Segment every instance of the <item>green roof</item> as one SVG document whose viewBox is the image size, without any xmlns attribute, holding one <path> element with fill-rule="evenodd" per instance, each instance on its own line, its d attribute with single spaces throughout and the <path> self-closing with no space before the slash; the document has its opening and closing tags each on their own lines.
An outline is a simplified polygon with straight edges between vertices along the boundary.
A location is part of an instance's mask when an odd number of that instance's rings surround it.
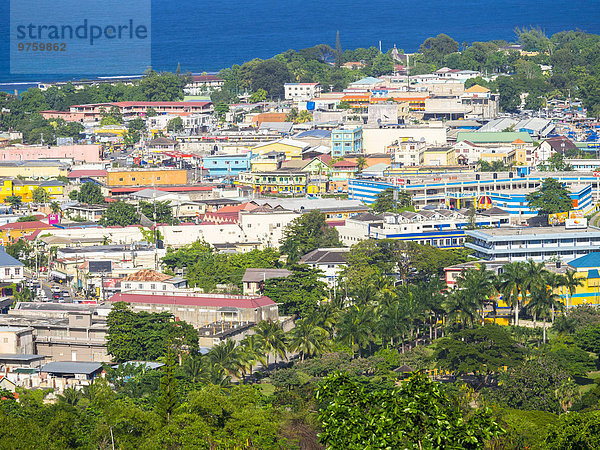
<svg viewBox="0 0 600 450">
<path fill-rule="evenodd" d="M 516 140 L 520 139 L 527 143 L 532 143 L 533 141 L 530 135 L 526 132 L 459 132 L 457 135 L 457 142 L 468 141 L 474 144 L 482 143 L 511 143 Z"/>
</svg>

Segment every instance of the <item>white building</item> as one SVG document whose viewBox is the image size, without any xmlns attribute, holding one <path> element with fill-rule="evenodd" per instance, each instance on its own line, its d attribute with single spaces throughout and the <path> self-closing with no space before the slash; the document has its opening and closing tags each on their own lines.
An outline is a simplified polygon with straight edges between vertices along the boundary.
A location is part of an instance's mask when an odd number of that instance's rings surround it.
<svg viewBox="0 0 600 450">
<path fill-rule="evenodd" d="M 239 227 L 242 231 L 245 240 L 253 242 L 259 242 L 266 247 L 271 247 L 278 248 L 283 238 L 283 233 L 288 224 L 293 220 L 302 214 L 296 212 L 287 210 L 262 206 L 250 211 L 240 211 L 239 216 Z"/>
<path fill-rule="evenodd" d="M 222 79 L 214 75 L 194 75 L 190 77 L 190 81 L 184 88 L 184 93 L 188 95 L 199 95 L 206 94 L 213 90 L 220 89 L 223 85 L 225 80 Z"/>
<path fill-rule="evenodd" d="M 467 230 L 468 241 L 464 246 L 475 251 L 474 256 L 487 260 L 507 260 L 511 262 L 532 260 L 540 262 L 556 259 L 567 261 L 583 256 L 594 251 L 600 251 L 600 228 L 591 227 L 576 229 L 567 229 L 563 226 L 548 227 L 508 228 L 484 230 Z"/>
<path fill-rule="evenodd" d="M 321 92 L 321 87 L 319 83 L 284 83 L 285 99 L 287 100 L 302 101 L 306 101 L 310 100 L 315 97 L 319 97 Z"/>
<path fill-rule="evenodd" d="M 424 141 L 417 141 L 408 139 L 406 140 L 398 140 L 388 147 L 387 150 L 391 155 L 392 168 L 415 166 L 420 166 L 423 162 L 423 155 L 428 146 Z"/>
</svg>

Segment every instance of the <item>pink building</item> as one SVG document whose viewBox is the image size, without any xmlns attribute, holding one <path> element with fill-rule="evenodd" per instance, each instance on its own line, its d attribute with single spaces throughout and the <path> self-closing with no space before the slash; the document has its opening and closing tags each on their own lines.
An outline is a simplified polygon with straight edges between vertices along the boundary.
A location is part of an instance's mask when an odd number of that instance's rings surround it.
<svg viewBox="0 0 600 450">
<path fill-rule="evenodd" d="M 124 101 L 122 102 L 104 103 L 77 105 L 70 106 L 70 113 L 82 114 L 86 120 L 100 120 L 103 111 L 108 112 L 114 107 L 118 108 L 123 118 L 127 119 L 145 115 L 151 107 L 159 114 L 185 115 L 192 114 L 200 114 L 204 113 L 208 114 L 213 112 L 213 103 L 206 101 L 172 102 L 146 102 Z"/>
<path fill-rule="evenodd" d="M 92 163 L 101 161 L 101 145 L 97 144 L 75 144 L 77 145 L 53 146 L 10 146 L 3 148 L 0 154 L 0 161 L 15 161 L 45 159 L 57 159 L 68 158 L 72 159 L 76 162 L 83 162 Z"/>
<path fill-rule="evenodd" d="M 81 113 L 77 113 L 66 111 L 46 110 L 48 111 L 40 111 L 40 113 L 44 119 L 56 119 L 61 118 L 68 122 L 81 122 L 85 119 L 85 114 Z"/>
</svg>

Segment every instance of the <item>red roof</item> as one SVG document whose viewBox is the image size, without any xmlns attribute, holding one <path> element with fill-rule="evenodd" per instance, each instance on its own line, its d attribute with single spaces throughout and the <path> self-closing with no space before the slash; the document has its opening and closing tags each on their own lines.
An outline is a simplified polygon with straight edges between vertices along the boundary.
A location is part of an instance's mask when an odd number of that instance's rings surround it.
<svg viewBox="0 0 600 450">
<path fill-rule="evenodd" d="M 177 305 L 185 305 L 207 307 L 234 307 L 246 309 L 252 309 L 264 306 L 276 305 L 276 303 L 266 296 L 255 297 L 243 296 L 233 296 L 217 294 L 200 294 L 196 296 L 165 295 L 155 294 L 138 294 L 118 293 L 109 298 L 109 302 L 117 302 L 121 301 L 129 303 Z"/>
<path fill-rule="evenodd" d="M 214 75 L 195 75 L 191 76 L 192 81 L 201 82 L 209 82 L 214 81 L 216 82 L 220 81 L 224 81 L 224 80 Z"/>
<path fill-rule="evenodd" d="M 107 177 L 107 170 L 72 170 L 67 176 L 67 178 L 71 178 L 92 177 Z"/>
<path fill-rule="evenodd" d="M 356 163 L 351 161 L 347 161 L 345 160 L 343 161 L 339 161 L 333 164 L 331 167 L 338 168 L 352 167 L 356 167 L 359 165 Z"/>
<path fill-rule="evenodd" d="M 197 101 L 185 102 L 181 101 L 177 102 L 164 102 L 160 101 L 156 102 L 148 101 L 145 102 L 141 101 L 123 101 L 119 102 L 96 103 L 88 104 L 72 105 L 72 107 L 82 107 L 105 106 L 132 107 L 138 106 L 141 107 L 151 107 L 174 106 L 178 106 L 182 107 L 187 106 L 205 106 L 212 103 L 207 101 Z"/>
<path fill-rule="evenodd" d="M 46 223 L 39 221 L 30 221 L 28 222 L 18 222 L 10 223 L 0 226 L 0 230 L 28 230 L 45 229 L 49 229 L 54 227 Z"/>
</svg>

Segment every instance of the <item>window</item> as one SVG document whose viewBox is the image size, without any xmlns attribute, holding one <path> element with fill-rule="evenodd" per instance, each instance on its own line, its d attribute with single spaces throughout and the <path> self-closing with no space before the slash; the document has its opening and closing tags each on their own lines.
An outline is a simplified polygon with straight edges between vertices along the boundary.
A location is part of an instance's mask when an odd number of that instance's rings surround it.
<svg viewBox="0 0 600 450">
<path fill-rule="evenodd" d="M 151 284 L 151 290 L 155 290 L 156 288 L 156 284 Z"/>
<path fill-rule="evenodd" d="M 5 268 L 5 275 L 8 276 L 10 275 L 10 270 L 9 268 Z"/>
<path fill-rule="evenodd" d="M 118 181 L 121 181 L 122 183 L 123 179 L 122 177 L 118 179 L 120 180 Z"/>
<path fill-rule="evenodd" d="M 139 283 L 138 286 L 139 289 L 142 289 L 143 288 L 143 284 L 141 283 Z"/>
<path fill-rule="evenodd" d="M 136 178 L 134 177 L 131 178 L 132 181 L 136 181 Z"/>
<path fill-rule="evenodd" d="M 76 315 L 76 320 L 82 320 L 83 318 L 83 316 L 81 315 Z"/>
<path fill-rule="evenodd" d="M 20 275 L 20 268 L 15 268 L 15 275 Z"/>
<path fill-rule="evenodd" d="M 161 178 L 159 175 L 157 178 L 156 176 L 156 180 L 161 180 Z"/>
</svg>

